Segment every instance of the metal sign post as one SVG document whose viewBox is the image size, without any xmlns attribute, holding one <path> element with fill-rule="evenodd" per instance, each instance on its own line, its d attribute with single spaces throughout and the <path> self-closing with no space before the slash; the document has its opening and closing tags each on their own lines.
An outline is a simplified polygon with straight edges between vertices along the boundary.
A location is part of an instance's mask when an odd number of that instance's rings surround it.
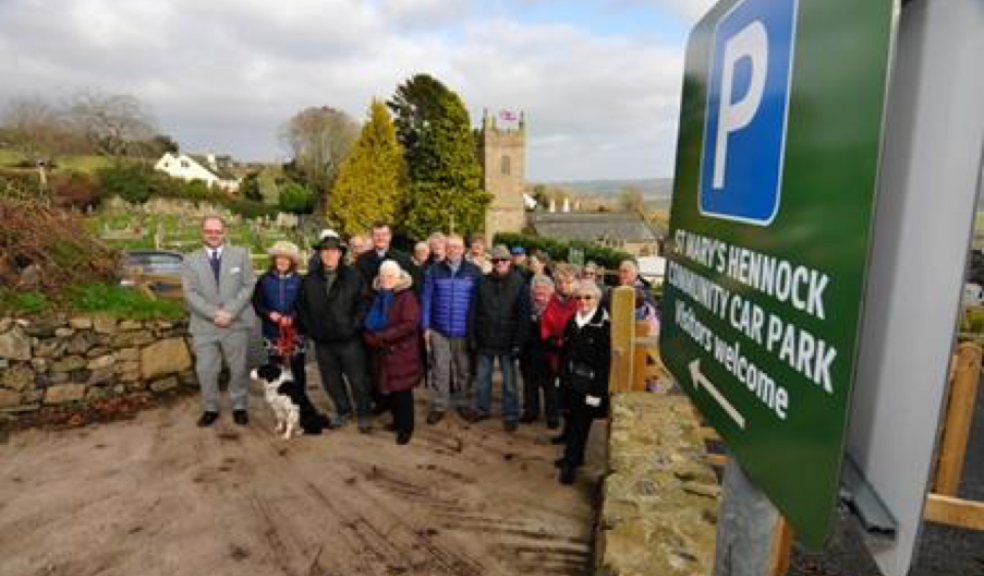
<svg viewBox="0 0 984 576">
<path fill-rule="evenodd" d="M 806 545 L 819 548 L 826 536 L 837 497 L 867 270 L 887 89 L 899 0 L 724 0 L 711 10 L 692 31 L 687 53 L 660 340 L 663 361 L 726 443 L 748 478 L 780 510 Z"/>
<path fill-rule="evenodd" d="M 912 0 L 903 6 L 896 64 L 891 89 L 872 255 L 848 447 L 848 458 L 898 524 L 893 538 L 873 538 L 868 542 L 874 558 L 886 576 L 907 575 L 918 541 L 951 355 L 966 261 L 981 181 L 984 128 L 984 2 L 977 0 Z"/>
</svg>

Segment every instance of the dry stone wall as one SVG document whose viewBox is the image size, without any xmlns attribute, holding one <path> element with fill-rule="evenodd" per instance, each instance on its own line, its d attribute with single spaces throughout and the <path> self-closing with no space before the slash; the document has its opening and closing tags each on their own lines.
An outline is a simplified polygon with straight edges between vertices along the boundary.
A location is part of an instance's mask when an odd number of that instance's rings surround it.
<svg viewBox="0 0 984 576">
<path fill-rule="evenodd" d="M 87 401 L 125 394 L 169 391 L 183 385 L 197 387 L 187 336 L 187 322 L 118 320 L 105 315 L 79 316 L 52 315 L 28 319 L 0 318 L 0 412 L 8 417 L 35 411 L 45 406 Z"/>
<path fill-rule="evenodd" d="M 707 459 L 706 450 L 689 400 L 684 396 L 637 392 L 614 395 L 612 405 L 609 444 L 610 473 L 605 480 L 596 543 L 595 576 L 709 576 L 713 570 L 717 518 L 720 496 L 717 478 Z"/>
</svg>

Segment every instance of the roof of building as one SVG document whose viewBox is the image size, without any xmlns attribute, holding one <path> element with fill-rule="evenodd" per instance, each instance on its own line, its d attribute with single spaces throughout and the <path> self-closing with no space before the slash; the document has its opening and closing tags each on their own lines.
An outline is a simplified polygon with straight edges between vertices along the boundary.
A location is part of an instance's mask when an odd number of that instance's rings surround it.
<svg viewBox="0 0 984 576">
<path fill-rule="evenodd" d="M 208 159 L 208 155 L 190 154 L 186 154 L 204 168 L 210 171 L 222 180 L 229 180 L 234 181 L 238 179 L 232 170 L 233 164 L 231 156 L 221 156 L 217 155 L 214 157 L 216 166 L 214 169 Z"/>
<path fill-rule="evenodd" d="M 567 240 L 599 241 L 607 239 L 613 239 L 625 242 L 645 242 L 654 241 L 666 235 L 666 230 L 658 226 L 646 224 L 638 214 L 626 212 L 564 212 L 558 213 L 536 212 L 530 214 L 529 223 L 538 235 L 548 238 Z"/>
</svg>

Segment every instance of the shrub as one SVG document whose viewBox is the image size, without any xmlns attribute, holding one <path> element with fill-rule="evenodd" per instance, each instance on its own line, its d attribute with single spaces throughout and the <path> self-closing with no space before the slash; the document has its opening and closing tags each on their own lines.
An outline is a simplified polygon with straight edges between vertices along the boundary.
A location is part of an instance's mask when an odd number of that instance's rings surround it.
<svg viewBox="0 0 984 576">
<path fill-rule="evenodd" d="M 116 165 L 101 169 L 97 173 L 102 185 L 104 196 L 117 196 L 131 203 L 142 204 L 150 198 L 155 186 L 153 169 L 147 166 L 133 164 L 135 165 Z"/>
<path fill-rule="evenodd" d="M 279 200 L 279 206 L 282 211 L 298 214 L 309 213 L 312 211 L 314 203 L 314 195 L 309 188 L 296 182 L 290 181 L 281 186 Z"/>
<path fill-rule="evenodd" d="M 51 186 L 53 198 L 56 206 L 81 210 L 97 207 L 101 199 L 101 188 L 99 183 L 94 177 L 84 174 L 74 172 L 67 175 L 60 175 L 52 179 Z"/>
<path fill-rule="evenodd" d="M 584 262 L 593 261 L 609 270 L 616 269 L 621 262 L 632 257 L 629 253 L 580 241 L 565 242 L 536 236 L 510 233 L 499 233 L 494 237 L 493 244 L 504 244 L 510 247 L 523 246 L 528 252 L 539 249 L 547 253 L 552 260 L 559 261 L 569 261 L 571 249 L 580 249 L 584 256 Z"/>
</svg>

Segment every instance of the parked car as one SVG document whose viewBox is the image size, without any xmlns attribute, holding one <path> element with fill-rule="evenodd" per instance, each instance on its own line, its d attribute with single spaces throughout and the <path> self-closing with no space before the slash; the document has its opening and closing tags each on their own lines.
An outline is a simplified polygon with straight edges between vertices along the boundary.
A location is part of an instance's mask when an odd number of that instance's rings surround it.
<svg viewBox="0 0 984 576">
<path fill-rule="evenodd" d="M 123 261 L 123 271 L 121 284 L 127 286 L 133 286 L 138 276 L 149 275 L 154 277 L 147 283 L 148 288 L 158 295 L 168 297 L 174 297 L 176 293 L 180 296 L 180 275 L 184 257 L 179 253 L 169 251 L 146 249 L 126 251 Z"/>
</svg>

